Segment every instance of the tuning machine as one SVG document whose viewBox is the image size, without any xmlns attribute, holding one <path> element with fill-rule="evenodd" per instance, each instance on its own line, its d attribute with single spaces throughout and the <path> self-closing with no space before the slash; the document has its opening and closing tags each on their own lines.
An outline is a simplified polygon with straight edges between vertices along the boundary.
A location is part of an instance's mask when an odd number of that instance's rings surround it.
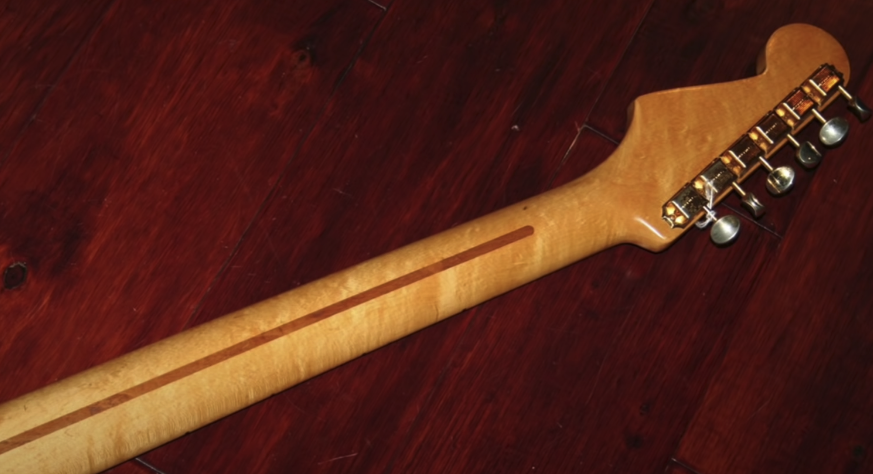
<svg viewBox="0 0 873 474">
<path fill-rule="evenodd" d="M 711 207 L 705 209 L 706 214 L 705 219 L 699 222 L 699 227 L 704 228 L 711 223 L 710 235 L 712 242 L 719 246 L 726 246 L 734 242 L 738 237 L 741 226 L 741 220 L 735 215 L 729 214 L 719 218 Z M 743 190 L 735 180 L 730 186 L 741 196 L 741 201 L 743 205 L 752 216 L 757 219 L 764 215 L 766 208 L 757 198 L 753 193 Z"/>
<path fill-rule="evenodd" d="M 794 136 L 787 132 L 786 137 L 789 143 L 795 148 L 796 152 L 795 156 L 798 162 L 807 169 L 811 169 L 817 166 L 821 162 L 823 155 L 811 142 L 806 141 L 801 144 Z"/>
<path fill-rule="evenodd" d="M 844 88 L 840 85 L 838 86 L 838 90 L 842 96 L 846 99 L 848 108 L 856 117 L 861 122 L 865 122 L 871 118 L 871 110 L 862 102 L 860 98 L 851 94 Z"/>
<path fill-rule="evenodd" d="M 844 142 L 848 134 L 850 126 L 848 121 L 842 117 L 836 117 L 829 120 L 825 119 L 816 108 L 812 108 L 811 112 L 816 120 L 823 125 L 819 132 L 819 139 L 826 147 L 834 147 L 838 146 Z M 847 103 L 847 107 L 852 114 L 861 122 L 865 122 L 869 120 L 871 116 L 871 111 L 860 98 L 851 94 L 841 85 L 837 84 L 836 88 L 839 94 L 843 96 Z"/>
<path fill-rule="evenodd" d="M 708 205 L 704 208 L 705 216 L 700 220 L 694 224 L 702 230 L 712 224 L 710 231 L 710 235 L 712 242 L 718 246 L 726 246 L 734 242 L 738 237 L 741 226 L 740 220 L 737 216 L 729 214 L 719 218 L 714 210 Z"/>
<path fill-rule="evenodd" d="M 774 169 L 772 165 L 762 156 L 758 156 L 758 159 L 761 164 L 768 172 L 768 176 L 766 186 L 769 192 L 776 196 L 780 196 L 788 192 L 793 187 L 796 174 L 792 167 L 785 165 Z"/>
<path fill-rule="evenodd" d="M 738 183 L 734 181 L 731 185 L 734 190 L 740 195 L 742 204 L 753 217 L 757 219 L 764 215 L 766 208 L 757 198 L 753 193 L 747 192 L 740 187 Z"/>
<path fill-rule="evenodd" d="M 824 64 L 799 86 L 792 91 L 729 148 L 716 158 L 694 178 L 678 190 L 662 207 L 662 217 L 671 228 L 684 228 L 693 221 L 701 230 L 711 225 L 711 240 L 718 245 L 727 245 L 736 240 L 740 229 L 739 217 L 728 215 L 718 219 L 713 209 L 716 203 L 732 189 L 740 196 L 743 205 L 756 220 L 765 213 L 765 207 L 754 194 L 743 189 L 739 185 L 757 165 L 768 171 L 766 186 L 771 195 L 780 196 L 792 189 L 797 173 L 789 166 L 773 167 L 768 160 L 783 144 L 788 143 L 794 148 L 797 161 L 806 168 L 814 168 L 822 159 L 824 150 L 807 141 L 801 143 L 796 134 L 813 118 L 820 123 L 819 138 L 824 147 L 837 147 L 846 140 L 849 130 L 849 122 L 841 116 L 827 120 L 821 113 L 839 94 L 847 101 L 848 108 L 860 122 L 867 122 L 873 114 L 860 98 L 851 94 L 842 86 L 843 76 L 833 65 Z"/>
<path fill-rule="evenodd" d="M 706 214 L 703 219 L 697 223 L 697 226 L 702 229 L 706 227 L 711 223 L 710 235 L 712 242 L 718 246 L 726 246 L 734 242 L 738 237 L 741 226 L 741 220 L 735 215 L 729 214 L 719 218 L 711 207 L 707 206 L 704 210 Z M 756 219 L 760 218 L 766 212 L 766 208 L 757 198 L 753 193 L 745 191 L 736 181 L 731 183 L 731 187 L 740 195 L 742 204 L 751 215 Z"/>
<path fill-rule="evenodd" d="M 808 110 L 822 126 L 819 132 L 819 137 L 822 143 L 828 147 L 838 146 L 844 142 L 849 132 L 849 123 L 844 117 L 838 117 L 827 120 L 822 116 L 821 112 L 837 92 L 846 100 L 848 109 L 861 123 L 870 120 L 871 112 L 859 97 L 854 96 L 843 87 L 843 75 L 832 65 L 824 64 L 797 89 L 787 100 L 796 99 L 800 91 L 806 97 L 801 97 L 799 101 L 794 101 L 789 104 L 783 103 L 789 107 L 799 106 L 800 110 L 805 110 L 807 104 L 813 102 L 818 105 Z"/>
<path fill-rule="evenodd" d="M 822 126 L 819 132 L 819 139 L 821 143 L 828 147 L 835 147 L 841 145 L 845 140 L 849 131 L 849 123 L 844 117 L 835 117 L 829 120 L 825 119 L 818 110 L 814 108 L 810 110 L 817 121 L 821 122 Z"/>
<path fill-rule="evenodd" d="M 725 246 L 731 244 L 737 239 L 740 229 L 740 221 L 738 217 L 734 215 L 727 215 L 718 219 L 717 219 L 713 225 L 710 233 L 712 241 L 719 246 Z"/>
</svg>

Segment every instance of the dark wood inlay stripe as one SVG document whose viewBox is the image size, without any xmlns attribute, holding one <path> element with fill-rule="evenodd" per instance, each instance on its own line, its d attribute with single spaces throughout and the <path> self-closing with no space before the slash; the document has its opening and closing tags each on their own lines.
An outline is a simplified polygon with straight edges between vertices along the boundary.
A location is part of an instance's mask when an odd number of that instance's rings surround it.
<svg viewBox="0 0 873 474">
<path fill-rule="evenodd" d="M 534 234 L 534 227 L 526 226 L 407 274 L 310 313 L 299 318 L 257 335 L 146 381 L 87 406 L 47 422 L 0 442 L 0 455 L 67 427 L 184 378 L 335 315 L 422 280 L 426 278 L 494 251 L 530 236 Z"/>
</svg>

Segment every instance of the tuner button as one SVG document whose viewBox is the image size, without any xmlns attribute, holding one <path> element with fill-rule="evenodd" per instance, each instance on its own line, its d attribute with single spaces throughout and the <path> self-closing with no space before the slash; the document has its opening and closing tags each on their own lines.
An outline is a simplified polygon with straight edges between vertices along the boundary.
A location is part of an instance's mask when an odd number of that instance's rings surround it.
<svg viewBox="0 0 873 474">
<path fill-rule="evenodd" d="M 861 122 L 865 122 L 871 118 L 871 110 L 863 103 L 859 97 L 853 96 L 841 86 L 838 86 L 839 91 L 847 101 L 848 108 L 858 119 Z"/>
<path fill-rule="evenodd" d="M 811 142 L 807 141 L 802 144 L 799 143 L 793 135 L 787 133 L 787 138 L 790 144 L 797 150 L 795 155 L 798 162 L 807 169 L 811 169 L 817 166 L 821 161 L 823 156 L 821 152 L 819 152 Z"/>
<path fill-rule="evenodd" d="M 753 217 L 757 219 L 764 215 L 766 208 L 756 197 L 753 193 L 744 191 L 735 181 L 731 185 L 741 197 L 741 201 L 743 205 L 750 213 Z"/>
<path fill-rule="evenodd" d="M 782 166 L 775 169 L 762 157 L 758 158 L 764 168 L 769 172 L 766 185 L 767 188 L 770 193 L 777 196 L 782 195 L 789 191 L 793 186 L 795 178 L 795 171 L 790 166 Z"/>
<path fill-rule="evenodd" d="M 841 117 L 836 117 L 830 120 L 826 120 L 815 108 L 811 110 L 816 119 L 823 125 L 819 133 L 819 139 L 825 146 L 832 147 L 836 147 L 844 142 L 849 131 L 849 125 L 848 121 Z"/>
<path fill-rule="evenodd" d="M 782 166 L 772 171 L 768 176 L 766 186 L 771 193 L 778 196 L 786 193 L 793 187 L 795 176 L 795 171 L 790 166 Z"/>
<path fill-rule="evenodd" d="M 835 147 L 843 143 L 847 136 L 849 129 L 849 122 L 842 117 L 836 117 L 826 122 L 821 129 L 819 133 L 819 140 L 826 146 L 831 147 Z"/>
<path fill-rule="evenodd" d="M 715 221 L 711 230 L 711 238 L 714 243 L 719 246 L 725 246 L 735 241 L 738 235 L 740 228 L 740 219 L 733 215 L 727 215 Z"/>
</svg>

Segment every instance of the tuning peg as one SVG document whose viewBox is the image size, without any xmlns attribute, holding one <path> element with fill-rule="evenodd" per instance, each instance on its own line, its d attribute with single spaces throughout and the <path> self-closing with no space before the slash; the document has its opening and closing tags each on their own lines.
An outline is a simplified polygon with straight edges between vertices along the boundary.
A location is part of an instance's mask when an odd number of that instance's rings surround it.
<svg viewBox="0 0 873 474">
<path fill-rule="evenodd" d="M 825 146 L 832 147 L 836 147 L 844 142 L 849 131 L 849 123 L 844 117 L 837 117 L 827 120 L 822 116 L 818 110 L 812 107 L 811 111 L 815 118 L 823 125 L 819 133 L 819 139 Z"/>
<path fill-rule="evenodd" d="M 735 241 L 738 236 L 740 229 L 740 219 L 734 215 L 727 215 L 718 219 L 717 219 L 713 225 L 710 233 L 711 239 L 717 246 L 725 246 Z"/>
<path fill-rule="evenodd" d="M 714 223 L 710 231 L 711 240 L 718 246 L 725 246 L 736 240 L 740 229 L 740 219 L 733 215 L 728 215 L 718 219 L 716 212 L 712 208 L 712 200 L 709 204 L 703 206 L 704 216 L 694 224 L 700 229 L 704 229 L 712 223 Z M 752 199 L 760 205 L 760 203 L 752 195 Z M 763 205 L 759 207 L 763 210 Z"/>
<path fill-rule="evenodd" d="M 769 173 L 767 180 L 766 186 L 769 192 L 777 196 L 784 194 L 790 190 L 793 186 L 795 177 L 795 170 L 789 166 L 784 166 L 774 169 L 768 161 L 761 156 L 758 157 L 762 165 Z"/>
<path fill-rule="evenodd" d="M 806 168 L 809 169 L 816 167 L 822 159 L 823 154 L 817 150 L 811 142 L 807 141 L 802 144 L 799 143 L 794 136 L 790 134 L 786 134 L 788 142 L 796 149 L 796 158 L 799 163 Z"/>
<path fill-rule="evenodd" d="M 750 213 L 756 219 L 764 215 L 766 208 L 756 197 L 753 193 L 744 191 L 737 182 L 732 182 L 731 185 L 734 189 L 741 197 L 742 204 Z"/>
<path fill-rule="evenodd" d="M 838 86 L 838 90 L 843 96 L 846 99 L 849 110 L 857 117 L 860 122 L 865 122 L 871 118 L 871 110 L 861 101 L 859 97 L 853 96 L 845 89 L 841 86 Z"/>
</svg>

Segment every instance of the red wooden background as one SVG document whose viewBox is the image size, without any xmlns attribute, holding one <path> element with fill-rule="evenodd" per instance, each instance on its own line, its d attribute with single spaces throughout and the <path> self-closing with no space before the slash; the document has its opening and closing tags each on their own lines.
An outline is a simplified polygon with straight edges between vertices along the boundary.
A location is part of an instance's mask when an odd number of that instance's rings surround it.
<svg viewBox="0 0 873 474">
<path fill-rule="evenodd" d="M 29 269 L 23 286 L 0 291 L 0 401 L 4 401 L 190 327 L 571 180 L 607 158 L 623 135 L 627 104 L 641 93 L 752 76 L 757 54 L 773 30 L 786 23 L 807 22 L 829 30 L 846 48 L 853 66 L 851 89 L 873 102 L 873 4 L 863 0 L 828 2 L 681 0 L 585 2 L 567 0 L 339 1 L 21 1 L 0 3 L 0 270 L 20 261 Z M 715 248 L 696 230 L 658 256 L 630 246 L 614 248 L 338 368 L 111 470 L 118 473 L 287 472 L 373 472 L 860 473 L 873 471 L 873 204 L 871 199 L 873 127 L 852 119 L 851 139 L 812 173 L 802 172 L 793 194 L 776 200 L 763 191 L 763 173 L 749 183 L 770 208 L 758 225 L 747 219 L 739 242 L 726 249 Z"/>
</svg>

